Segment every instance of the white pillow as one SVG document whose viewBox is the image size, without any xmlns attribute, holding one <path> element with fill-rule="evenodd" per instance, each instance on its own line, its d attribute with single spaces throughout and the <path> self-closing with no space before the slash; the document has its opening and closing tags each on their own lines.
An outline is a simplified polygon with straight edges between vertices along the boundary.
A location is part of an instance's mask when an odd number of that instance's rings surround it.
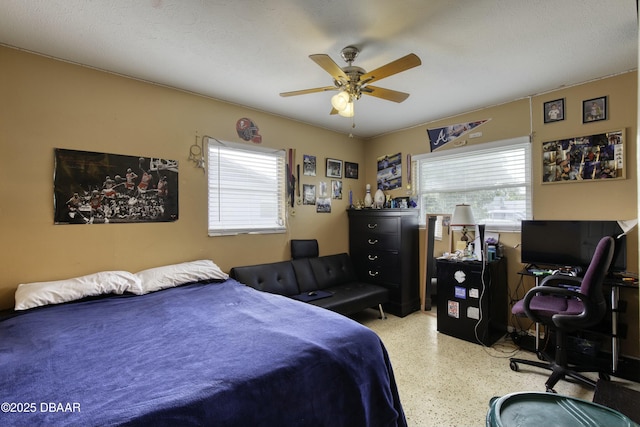
<svg viewBox="0 0 640 427">
<path fill-rule="evenodd" d="M 20 284 L 15 293 L 15 310 L 23 310 L 49 304 L 57 304 L 81 299 L 85 297 L 111 293 L 122 294 L 127 291 L 136 294 L 141 293 L 141 286 L 140 279 L 132 273 L 124 271 L 105 271 L 84 276 L 63 280 Z"/>
<path fill-rule="evenodd" d="M 135 274 L 141 281 L 142 290 L 141 294 L 147 293 L 184 284 L 210 279 L 214 279 L 227 280 L 228 274 L 224 273 L 212 260 L 200 260 L 190 262 L 163 266 L 141 271 Z"/>
</svg>

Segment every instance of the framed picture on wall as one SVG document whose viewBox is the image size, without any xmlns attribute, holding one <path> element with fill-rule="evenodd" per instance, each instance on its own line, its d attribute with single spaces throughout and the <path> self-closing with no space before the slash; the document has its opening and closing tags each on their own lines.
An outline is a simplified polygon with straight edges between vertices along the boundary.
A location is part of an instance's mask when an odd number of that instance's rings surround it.
<svg viewBox="0 0 640 427">
<path fill-rule="evenodd" d="M 595 98 L 583 101 L 583 108 L 582 106 L 583 114 L 583 123 L 588 123 L 598 121 L 607 120 L 607 96 L 602 96 L 604 97 Z"/>
<path fill-rule="evenodd" d="M 334 199 L 342 199 L 342 181 L 338 180 L 332 180 L 331 183 L 331 197 Z"/>
<path fill-rule="evenodd" d="M 326 177 L 333 178 L 342 178 L 342 161 L 334 159 L 328 158 L 326 160 Z"/>
<path fill-rule="evenodd" d="M 178 161 L 154 157 L 145 157 L 54 148 L 54 224 L 104 224 L 160 222 L 172 222 L 178 220 Z"/>
<path fill-rule="evenodd" d="M 303 174 L 306 176 L 316 176 L 316 156 L 304 154 L 303 157 Z"/>
<path fill-rule="evenodd" d="M 543 103 L 544 117 L 544 123 L 550 123 L 565 120 L 565 102 L 564 98 L 563 98 Z"/>
<path fill-rule="evenodd" d="M 358 167 L 359 167 L 358 163 L 346 162 L 345 163 L 345 178 L 358 179 Z"/>
<path fill-rule="evenodd" d="M 624 136 L 624 129 L 614 131 L 545 142 L 542 145 L 542 171 L 543 183 L 591 182 L 606 179 L 626 179 Z"/>
<path fill-rule="evenodd" d="M 303 205 L 315 205 L 316 201 L 316 186 L 311 184 L 303 184 Z"/>
</svg>

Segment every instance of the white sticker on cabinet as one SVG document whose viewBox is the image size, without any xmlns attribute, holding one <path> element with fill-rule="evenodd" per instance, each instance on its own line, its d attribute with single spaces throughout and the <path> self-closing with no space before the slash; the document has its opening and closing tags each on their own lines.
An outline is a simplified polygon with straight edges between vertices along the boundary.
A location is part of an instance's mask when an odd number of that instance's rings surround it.
<svg viewBox="0 0 640 427">
<path fill-rule="evenodd" d="M 471 307 L 467 307 L 467 317 L 473 319 L 478 320 L 480 317 L 479 307 L 473 307 L 469 306 Z"/>
</svg>

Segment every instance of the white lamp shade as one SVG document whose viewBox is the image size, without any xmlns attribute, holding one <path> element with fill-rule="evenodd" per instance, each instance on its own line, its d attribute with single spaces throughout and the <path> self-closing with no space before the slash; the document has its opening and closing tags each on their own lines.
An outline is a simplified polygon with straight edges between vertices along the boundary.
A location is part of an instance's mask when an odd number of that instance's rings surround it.
<svg viewBox="0 0 640 427">
<path fill-rule="evenodd" d="M 349 101 L 343 110 L 338 110 L 338 114 L 343 117 L 353 117 L 354 115 L 354 103 Z"/>
<path fill-rule="evenodd" d="M 348 93 L 344 91 L 342 91 L 332 97 L 331 99 L 331 103 L 334 108 L 340 112 L 344 110 L 347 106 L 349 104 L 350 98 Z"/>
<path fill-rule="evenodd" d="M 450 225 L 455 226 L 460 226 L 475 225 L 475 220 L 470 205 L 460 204 L 456 205 L 451 219 Z"/>
</svg>

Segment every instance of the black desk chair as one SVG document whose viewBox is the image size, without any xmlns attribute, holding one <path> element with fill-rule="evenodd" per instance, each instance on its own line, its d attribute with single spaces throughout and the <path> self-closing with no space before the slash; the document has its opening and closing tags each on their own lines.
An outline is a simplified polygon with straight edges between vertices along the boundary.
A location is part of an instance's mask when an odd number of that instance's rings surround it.
<svg viewBox="0 0 640 427">
<path fill-rule="evenodd" d="M 596 366 L 569 366 L 567 358 L 567 334 L 600 323 L 606 312 L 606 303 L 603 292 L 603 282 L 611 263 L 614 251 L 614 239 L 608 236 L 599 241 L 589 266 L 583 278 L 560 275 L 553 275 L 545 277 L 538 286 L 528 291 L 523 299 L 517 302 L 512 309 L 512 313 L 518 316 L 525 316 L 538 323 L 545 325 L 545 333 L 552 331 L 555 335 L 556 346 L 554 359 L 542 351 L 537 355 L 547 362 L 539 362 L 516 358 L 510 358 L 510 368 L 517 372 L 519 363 L 551 370 L 552 372 L 545 384 L 547 392 L 556 392 L 552 389 L 559 380 L 569 377 L 587 386 L 595 387 L 596 382 L 578 372 L 599 372 Z M 600 378 L 609 378 L 606 373 L 600 372 Z"/>
</svg>

